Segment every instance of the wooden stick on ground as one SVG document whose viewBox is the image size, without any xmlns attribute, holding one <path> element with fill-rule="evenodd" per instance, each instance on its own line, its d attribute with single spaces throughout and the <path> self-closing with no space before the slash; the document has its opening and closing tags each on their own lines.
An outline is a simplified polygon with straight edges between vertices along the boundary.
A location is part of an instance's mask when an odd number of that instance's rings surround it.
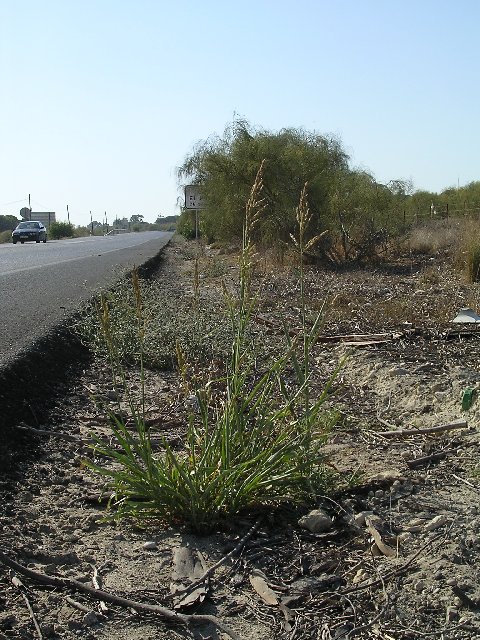
<svg viewBox="0 0 480 640">
<path fill-rule="evenodd" d="M 212 624 L 235 640 L 241 640 L 239 635 L 215 616 L 211 615 L 189 614 L 181 614 L 159 605 L 152 605 L 131 600 L 100 590 L 95 589 L 76 580 L 64 577 L 51 576 L 34 571 L 16 562 L 0 550 L 0 563 L 29 578 L 39 583 L 47 586 L 81 592 L 95 599 L 127 608 L 131 608 L 139 612 L 155 614 L 168 621 L 186 626 L 207 623 Z"/>
<path fill-rule="evenodd" d="M 29 600 L 27 596 L 25 587 L 21 581 L 14 575 L 11 579 L 13 585 L 20 590 L 20 592 L 24 600 L 26 605 L 35 627 L 36 632 L 38 636 L 39 640 L 43 640 L 43 636 L 37 620 L 34 612 Z"/>
<path fill-rule="evenodd" d="M 457 449 L 446 449 L 446 450 L 426 456 L 418 458 L 413 459 L 407 462 L 408 468 L 414 468 L 430 462 L 437 462 L 445 458 L 447 455 L 455 453 L 459 450 Z"/>
<path fill-rule="evenodd" d="M 467 421 L 462 420 L 451 423 L 425 428 L 403 429 L 381 432 L 377 432 L 375 435 L 386 437 L 405 437 L 415 435 L 438 433 L 450 430 L 467 428 L 468 424 Z"/>
</svg>

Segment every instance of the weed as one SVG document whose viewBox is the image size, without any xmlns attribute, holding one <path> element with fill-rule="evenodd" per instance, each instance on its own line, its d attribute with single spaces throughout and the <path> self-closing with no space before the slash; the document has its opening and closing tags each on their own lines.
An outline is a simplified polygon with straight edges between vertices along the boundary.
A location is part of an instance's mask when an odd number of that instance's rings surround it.
<svg viewBox="0 0 480 640">
<path fill-rule="evenodd" d="M 289 339 L 286 349 L 259 371 L 249 325 L 259 300 L 252 293 L 252 280 L 256 264 L 256 257 L 252 234 L 263 210 L 262 187 L 262 162 L 247 203 L 237 289 L 231 292 L 224 286 L 227 311 L 232 339 L 224 377 L 201 382 L 200 377 L 191 375 L 187 356 L 179 340 L 176 344 L 176 357 L 185 395 L 194 395 L 196 401 L 189 415 L 186 441 L 183 450 L 174 451 L 163 438 L 161 451 L 153 451 L 149 430 L 145 426 L 141 402 L 129 401 L 136 430 L 128 430 L 119 416 L 111 416 L 113 438 L 107 441 L 98 437 L 93 449 L 107 458 L 113 465 L 87 461 L 90 468 L 108 479 L 114 491 L 111 503 L 117 517 L 151 518 L 187 522 L 195 531 L 208 532 L 221 520 L 243 510 L 287 501 L 297 503 L 312 499 L 316 492 L 326 488 L 333 472 L 327 470 L 322 450 L 328 420 L 322 414 L 322 406 L 327 396 L 328 386 L 315 402 L 310 395 L 310 350 L 318 335 L 323 314 L 319 313 L 311 330 L 307 330 L 305 299 L 303 295 L 302 331 L 297 341 Z M 102 308 L 102 327 L 115 376 L 125 382 L 107 303 Z M 134 277 L 133 288 L 135 297 L 136 331 L 142 334 L 139 344 L 141 349 L 146 347 L 144 313 L 140 283 Z M 309 219 L 303 193 L 298 212 L 299 237 L 296 241 L 300 256 L 305 248 L 304 231 Z M 292 362 L 296 376 L 296 385 L 285 384 L 285 372 Z"/>
</svg>

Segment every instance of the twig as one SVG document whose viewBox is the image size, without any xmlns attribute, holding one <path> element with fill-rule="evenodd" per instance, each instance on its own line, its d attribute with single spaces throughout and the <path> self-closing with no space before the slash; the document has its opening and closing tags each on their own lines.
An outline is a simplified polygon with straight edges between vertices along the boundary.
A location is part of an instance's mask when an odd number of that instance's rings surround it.
<svg viewBox="0 0 480 640">
<path fill-rule="evenodd" d="M 80 611 L 84 613 L 90 613 L 92 609 L 79 602 L 68 596 L 66 596 L 65 600 L 72 606 Z"/>
<path fill-rule="evenodd" d="M 388 578 L 402 574 L 421 554 L 426 548 L 434 543 L 444 535 L 440 534 L 428 541 L 404 563 L 399 567 L 388 572 L 380 578 L 366 583 L 360 583 L 359 585 L 342 590 L 337 591 L 338 595 L 343 595 L 364 590 L 384 583 Z"/>
<path fill-rule="evenodd" d="M 412 468 L 431 462 L 436 462 L 444 459 L 447 455 L 458 452 L 458 448 L 454 449 L 447 449 L 443 451 L 437 453 L 407 461 L 407 467 Z"/>
<path fill-rule="evenodd" d="M 474 490 L 478 492 L 480 491 L 480 488 L 476 486 L 467 480 L 461 477 L 456 475 L 457 474 L 452 474 L 452 477 L 460 481 Z"/>
<path fill-rule="evenodd" d="M 97 568 L 98 567 L 93 567 L 93 571 L 92 582 L 94 588 L 100 591 L 103 585 L 102 579 Z M 104 614 L 108 612 L 108 608 L 105 602 L 101 601 L 100 602 L 99 606 L 100 608 L 102 613 L 105 613 Z"/>
<path fill-rule="evenodd" d="M 387 437 L 407 437 L 413 435 L 429 434 L 434 433 L 439 433 L 450 430 L 467 428 L 468 424 L 467 421 L 457 421 L 457 422 L 425 428 L 403 429 L 381 432 L 377 432 L 376 435 Z M 384 424 L 383 420 L 378 420 Z"/>
<path fill-rule="evenodd" d="M 76 435 L 44 429 L 35 428 L 25 424 L 20 424 L 16 427 L 23 431 L 27 431 L 37 435 L 43 435 L 50 436 L 88 446 L 96 445 L 98 444 L 96 440 L 87 438 L 82 438 Z M 161 437 L 150 437 L 150 444 L 153 446 L 160 446 L 164 444 L 165 439 Z M 111 448 L 121 450 L 121 447 L 112 446 Z M 138 444 L 138 441 L 133 441 L 137 444 Z"/>
<path fill-rule="evenodd" d="M 35 627 L 39 640 L 43 640 L 43 636 L 32 607 L 26 594 L 26 589 L 22 582 L 14 575 L 11 579 L 13 585 L 18 588 L 24 600 L 26 605 Z"/>
<path fill-rule="evenodd" d="M 177 591 L 177 594 L 182 594 L 191 590 L 198 586 L 214 573 L 216 569 L 222 565 L 231 557 L 240 551 L 248 540 L 254 533 L 260 525 L 262 518 L 259 518 L 255 523 L 240 540 L 234 548 L 217 562 L 204 572 L 204 574 L 184 588 Z"/>
<path fill-rule="evenodd" d="M 17 429 L 25 431 L 31 432 L 37 435 L 46 435 L 82 444 L 92 444 L 94 440 L 86 440 L 79 437 L 75 435 L 44 429 L 35 428 L 23 423 L 18 425 L 17 424 Z"/>
<path fill-rule="evenodd" d="M 400 575 L 405 572 L 408 568 L 421 554 L 427 547 L 433 544 L 442 537 L 443 534 L 439 534 L 427 542 L 404 563 L 399 567 L 388 572 L 379 579 L 361 583 L 357 585 L 343 589 L 338 590 L 334 592 L 330 592 L 329 596 L 320 602 L 316 604 L 317 608 L 321 607 L 322 605 L 331 601 L 332 597 L 342 597 L 351 593 L 362 591 L 379 585 L 379 584 L 383 585 L 385 581 L 394 576 Z"/>
<path fill-rule="evenodd" d="M 206 623 L 212 624 L 235 640 L 241 640 L 239 635 L 215 616 L 211 615 L 191 614 L 192 615 L 178 613 L 160 605 L 152 605 L 131 600 L 100 590 L 95 589 L 76 580 L 69 578 L 52 576 L 34 571 L 18 563 L 0 551 L 0 562 L 19 573 L 40 583 L 48 586 L 82 592 L 98 600 L 108 602 L 115 605 L 133 609 L 139 612 L 149 613 L 158 615 L 168 621 L 184 625 L 192 625 Z"/>
</svg>

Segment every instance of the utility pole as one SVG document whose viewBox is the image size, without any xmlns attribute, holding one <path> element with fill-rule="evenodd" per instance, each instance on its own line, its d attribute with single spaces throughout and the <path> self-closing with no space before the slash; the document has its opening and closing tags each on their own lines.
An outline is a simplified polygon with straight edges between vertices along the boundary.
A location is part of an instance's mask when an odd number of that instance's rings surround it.
<svg viewBox="0 0 480 640">
<path fill-rule="evenodd" d="M 31 208 L 31 197 L 29 193 L 28 199 L 29 203 L 29 207 L 28 207 L 30 212 L 29 219 L 31 220 L 32 209 Z"/>
<path fill-rule="evenodd" d="M 67 218 L 68 224 L 70 224 L 69 211 L 69 206 L 67 203 Z"/>
<path fill-rule="evenodd" d="M 92 213 L 90 210 L 90 217 L 91 223 L 90 221 L 91 227 L 91 235 L 94 235 L 93 222 Z"/>
</svg>

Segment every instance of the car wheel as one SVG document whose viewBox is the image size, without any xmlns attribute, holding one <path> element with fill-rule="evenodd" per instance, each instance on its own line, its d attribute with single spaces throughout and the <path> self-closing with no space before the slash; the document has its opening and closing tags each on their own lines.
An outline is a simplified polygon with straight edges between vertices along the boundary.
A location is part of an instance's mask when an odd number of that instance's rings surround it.
<svg viewBox="0 0 480 640">
<path fill-rule="evenodd" d="M 45 236 L 43 239 L 43 243 L 46 243 L 47 239 Z"/>
<path fill-rule="evenodd" d="M 24 244 L 24 240 L 19 241 L 22 243 L 20 244 Z"/>
<path fill-rule="evenodd" d="M 36 239 L 36 243 L 40 243 L 40 236 L 37 236 Z"/>
<path fill-rule="evenodd" d="M 16 244 L 18 242 L 16 241 L 18 240 L 14 239 L 12 240 L 13 244 Z"/>
</svg>

